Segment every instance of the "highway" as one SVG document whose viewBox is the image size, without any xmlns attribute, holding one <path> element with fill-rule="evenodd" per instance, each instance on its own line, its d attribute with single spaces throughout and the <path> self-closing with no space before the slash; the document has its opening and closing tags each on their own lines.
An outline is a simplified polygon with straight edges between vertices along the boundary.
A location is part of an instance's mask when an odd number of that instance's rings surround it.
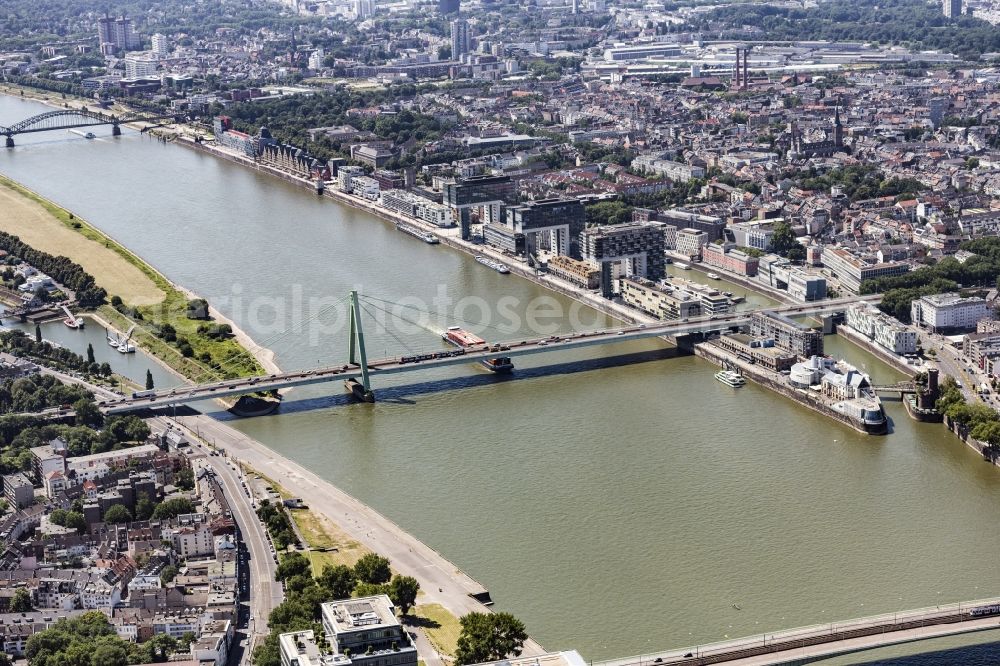
<svg viewBox="0 0 1000 666">
<path fill-rule="evenodd" d="M 415 362 L 411 357 L 393 357 L 368 362 L 369 373 L 373 380 L 379 376 L 468 363 L 500 356 L 513 357 L 569 349 L 617 343 L 648 338 L 720 331 L 746 325 L 754 311 L 745 311 L 730 314 L 651 324 L 641 324 L 624 327 L 499 343 L 495 342 L 467 348 L 462 353 L 439 354 Z M 338 365 L 323 368 L 228 380 L 194 386 L 140 393 L 131 397 L 117 397 L 99 401 L 98 406 L 106 415 L 257 392 L 274 390 L 362 377 L 361 367 L 357 365 Z M 836 299 L 814 303 L 783 306 L 765 309 L 789 316 L 826 315 L 841 312 L 848 306 L 862 301 L 877 302 L 882 297 L 874 295 Z"/>
</svg>

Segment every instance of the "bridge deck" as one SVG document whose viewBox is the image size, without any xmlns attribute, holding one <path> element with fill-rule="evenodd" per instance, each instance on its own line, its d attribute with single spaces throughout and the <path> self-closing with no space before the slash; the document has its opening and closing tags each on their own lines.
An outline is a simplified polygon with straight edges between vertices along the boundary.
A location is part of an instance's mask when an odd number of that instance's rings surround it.
<svg viewBox="0 0 1000 666">
<path fill-rule="evenodd" d="M 855 619 L 847 621 L 786 630 L 709 644 L 614 660 L 595 662 L 594 666 L 655 666 L 675 664 L 701 665 L 722 663 L 748 665 L 804 663 L 822 658 L 943 636 L 1000 628 L 1000 597 Z M 975 609 L 986 610 L 985 615 L 973 615 Z"/>
<path fill-rule="evenodd" d="M 542 338 L 534 338 L 503 343 L 503 351 L 491 351 L 488 344 L 468 350 L 462 355 L 424 360 L 419 362 L 403 362 L 402 356 L 368 362 L 370 377 L 408 372 L 468 363 L 499 356 L 513 357 L 623 342 L 655 337 L 674 336 L 723 330 L 747 324 L 752 310 L 722 316 L 697 318 L 685 321 L 633 326 Z M 134 397 L 103 401 L 98 405 L 104 413 L 111 414 L 263 391 L 268 391 L 361 377 L 360 366 L 338 365 L 312 370 L 282 373 L 265 376 L 227 380 L 184 388 L 156 391 L 152 396 Z M 846 305 L 858 302 L 857 297 L 810 304 L 769 308 L 765 310 L 793 316 L 824 315 L 842 311 Z M 879 297 L 866 297 L 870 301 Z"/>
</svg>

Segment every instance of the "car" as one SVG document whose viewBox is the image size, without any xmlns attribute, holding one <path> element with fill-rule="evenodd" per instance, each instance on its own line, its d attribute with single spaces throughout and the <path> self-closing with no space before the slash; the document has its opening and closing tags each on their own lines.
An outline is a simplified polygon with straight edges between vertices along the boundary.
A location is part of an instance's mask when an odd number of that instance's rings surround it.
<svg viewBox="0 0 1000 666">
<path fill-rule="evenodd" d="M 620 330 L 615 334 L 620 336 L 625 334 L 625 332 L 624 330 Z"/>
</svg>

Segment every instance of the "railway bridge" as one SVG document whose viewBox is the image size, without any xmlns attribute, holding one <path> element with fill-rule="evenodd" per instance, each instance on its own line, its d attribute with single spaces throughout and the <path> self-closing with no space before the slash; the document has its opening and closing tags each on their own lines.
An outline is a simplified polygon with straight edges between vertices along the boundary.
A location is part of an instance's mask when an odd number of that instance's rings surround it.
<svg viewBox="0 0 1000 666">
<path fill-rule="evenodd" d="M 121 133 L 121 124 L 143 121 L 150 122 L 166 119 L 175 119 L 174 115 L 137 111 L 131 111 L 118 115 L 99 110 L 81 109 L 60 109 L 38 114 L 7 127 L 0 125 L 0 134 L 5 136 L 7 149 L 15 146 L 14 136 L 22 134 L 108 125 L 112 125 L 112 134 L 118 137 Z"/>
</svg>

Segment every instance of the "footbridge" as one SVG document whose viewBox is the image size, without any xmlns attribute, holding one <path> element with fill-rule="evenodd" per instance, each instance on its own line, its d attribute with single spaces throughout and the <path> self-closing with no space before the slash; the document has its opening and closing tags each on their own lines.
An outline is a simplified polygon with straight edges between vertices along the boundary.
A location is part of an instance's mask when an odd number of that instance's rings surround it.
<svg viewBox="0 0 1000 666">
<path fill-rule="evenodd" d="M 132 122 L 153 122 L 165 119 L 174 119 L 176 116 L 140 111 L 130 111 L 120 115 L 84 108 L 78 109 L 62 109 L 47 112 L 33 116 L 8 127 L 0 125 L 0 133 L 6 137 L 6 147 L 11 148 L 15 147 L 14 136 L 21 134 L 99 126 L 112 125 L 112 135 L 117 136 L 121 134 L 120 125 Z"/>
<path fill-rule="evenodd" d="M 860 300 L 878 302 L 879 295 L 836 299 L 813 303 L 756 309 L 720 315 L 556 335 L 486 343 L 446 351 L 438 350 L 372 360 L 368 359 L 364 342 L 361 299 L 355 291 L 350 294 L 350 326 L 349 357 L 346 363 L 310 369 L 216 381 L 178 388 L 135 392 L 130 396 L 102 400 L 97 405 L 105 414 L 116 414 L 145 409 L 174 406 L 208 399 L 251 394 L 330 382 L 356 380 L 369 399 L 373 399 L 372 380 L 380 376 L 414 372 L 454 365 L 476 363 L 500 357 L 514 357 L 660 337 L 676 337 L 736 330 L 748 324 L 752 313 L 765 310 L 791 317 L 835 315 Z"/>
<path fill-rule="evenodd" d="M 728 664 L 734 666 L 758 666 L 788 664 L 804 664 L 840 655 L 862 652 L 882 647 L 980 631 L 1000 629 L 1000 597 L 956 603 L 768 633 L 720 642 L 613 660 L 594 662 L 591 666 L 648 666 Z"/>
</svg>

